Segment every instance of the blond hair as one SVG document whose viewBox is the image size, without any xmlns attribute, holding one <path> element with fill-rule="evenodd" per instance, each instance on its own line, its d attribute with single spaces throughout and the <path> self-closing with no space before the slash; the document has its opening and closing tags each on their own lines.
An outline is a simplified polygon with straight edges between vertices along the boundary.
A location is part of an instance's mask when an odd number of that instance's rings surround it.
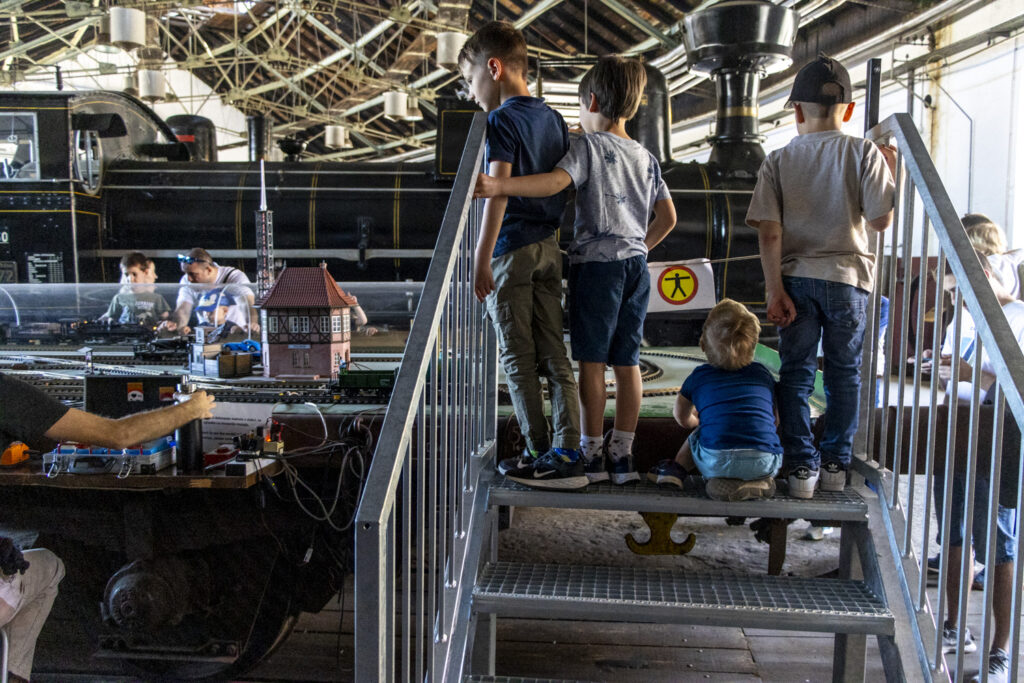
<svg viewBox="0 0 1024 683">
<path fill-rule="evenodd" d="M 738 370 L 753 362 L 755 348 L 760 334 L 760 322 L 743 304 L 727 298 L 720 301 L 709 313 L 704 325 L 700 341 L 700 345 L 711 365 L 724 370 Z"/>
<path fill-rule="evenodd" d="M 961 220 L 973 247 L 987 256 L 1004 253 L 1007 246 L 1004 232 L 1000 227 L 984 214 L 976 213 L 964 214 Z"/>
</svg>

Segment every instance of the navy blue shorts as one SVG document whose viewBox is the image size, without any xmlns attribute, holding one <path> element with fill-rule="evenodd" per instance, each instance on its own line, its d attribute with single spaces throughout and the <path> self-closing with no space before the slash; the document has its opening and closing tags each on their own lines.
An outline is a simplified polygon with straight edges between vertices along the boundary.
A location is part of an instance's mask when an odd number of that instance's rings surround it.
<svg viewBox="0 0 1024 683">
<path fill-rule="evenodd" d="M 638 255 L 625 260 L 608 262 L 589 262 L 571 265 L 569 276 L 569 301 L 570 337 L 573 359 L 577 361 L 602 363 L 614 366 L 636 366 L 639 362 L 639 352 L 650 291 L 650 281 L 646 258 Z"/>
</svg>

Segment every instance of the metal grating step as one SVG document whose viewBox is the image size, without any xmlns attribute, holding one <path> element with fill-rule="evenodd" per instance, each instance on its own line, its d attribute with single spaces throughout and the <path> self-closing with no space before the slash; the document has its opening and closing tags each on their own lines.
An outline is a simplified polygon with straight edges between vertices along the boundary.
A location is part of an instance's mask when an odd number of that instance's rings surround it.
<svg viewBox="0 0 1024 683">
<path fill-rule="evenodd" d="M 841 493 L 816 492 L 813 499 L 798 499 L 781 493 L 770 499 L 736 502 L 715 501 L 696 491 L 682 492 L 657 486 L 646 481 L 636 482 L 620 486 L 605 482 L 590 485 L 578 491 L 562 491 L 529 488 L 499 476 L 495 478 L 490 490 L 490 503 L 494 505 L 659 512 L 699 516 L 736 516 L 793 519 L 850 521 L 863 522 L 867 517 L 867 504 L 854 488 L 848 487 Z"/>
<path fill-rule="evenodd" d="M 486 676 L 475 675 L 468 676 L 463 679 L 466 683 L 589 683 L 591 682 L 575 679 L 567 679 L 529 678 L 510 676 Z"/>
<path fill-rule="evenodd" d="M 506 616 L 624 622 L 641 622 L 735 626 L 840 633 L 894 634 L 893 616 L 883 602 L 861 581 L 715 573 L 686 573 L 680 570 L 626 567 L 603 567 L 497 562 L 485 565 L 474 591 L 474 610 Z"/>
</svg>

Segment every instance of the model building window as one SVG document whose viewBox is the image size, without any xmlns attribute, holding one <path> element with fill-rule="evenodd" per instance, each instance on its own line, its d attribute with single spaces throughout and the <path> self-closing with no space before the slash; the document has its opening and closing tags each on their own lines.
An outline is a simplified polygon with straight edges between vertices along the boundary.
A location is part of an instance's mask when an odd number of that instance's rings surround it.
<svg viewBox="0 0 1024 683">
<path fill-rule="evenodd" d="M 346 335 L 351 331 L 351 316 L 347 315 L 343 317 L 343 331 Z"/>
<path fill-rule="evenodd" d="M 268 332 L 275 334 L 278 332 L 278 320 L 277 316 L 269 316 L 267 320 L 267 324 Z"/>
<path fill-rule="evenodd" d="M 342 362 L 343 362 L 341 353 L 335 352 L 333 360 L 333 368 L 335 371 L 339 370 L 342 366 Z"/>
<path fill-rule="evenodd" d="M 288 321 L 289 328 L 289 332 L 294 333 L 299 333 L 299 316 L 289 316 Z"/>
<path fill-rule="evenodd" d="M 331 329 L 332 333 L 342 333 L 342 324 L 341 320 L 342 316 L 338 315 L 331 316 Z"/>
<path fill-rule="evenodd" d="M 329 316 L 319 316 L 319 327 L 318 331 L 322 334 L 327 334 L 329 329 Z"/>
<path fill-rule="evenodd" d="M 292 351 L 292 367 L 300 367 L 300 356 L 298 351 Z"/>
<path fill-rule="evenodd" d="M 310 330 L 310 320 L 308 316 L 299 316 L 299 332 L 304 333 L 308 333 Z"/>
</svg>

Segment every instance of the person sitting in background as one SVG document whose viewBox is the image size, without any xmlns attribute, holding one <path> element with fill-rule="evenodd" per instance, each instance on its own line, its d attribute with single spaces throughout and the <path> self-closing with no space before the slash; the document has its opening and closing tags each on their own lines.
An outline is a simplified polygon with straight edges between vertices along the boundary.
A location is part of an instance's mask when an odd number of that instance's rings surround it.
<svg viewBox="0 0 1024 683">
<path fill-rule="evenodd" d="M 175 429 L 193 420 L 210 418 L 215 404 L 213 397 L 199 390 L 187 402 L 118 419 L 110 419 L 68 407 L 31 385 L 0 373 L 0 453 L 15 442 L 21 442 L 38 451 L 50 451 L 59 441 L 71 441 L 113 448 L 125 448 L 172 433 Z M 8 538 L 0 537 L 0 627 L 6 630 L 9 640 L 8 669 L 11 681 L 18 683 L 28 682 L 31 673 L 36 641 L 57 594 L 57 588 L 64 575 L 64 564 L 54 553 L 43 548 L 21 552 Z"/>
<path fill-rule="evenodd" d="M 685 477 L 695 468 L 705 477 L 707 495 L 715 500 L 736 501 L 772 496 L 775 491 L 774 477 L 781 465 L 783 449 L 776 432 L 775 381 L 766 367 L 754 361 L 754 354 L 760 332 L 760 325 L 756 317 L 743 305 L 730 299 L 723 299 L 709 312 L 699 343 L 709 362 L 697 367 L 684 382 L 676 400 L 674 415 L 680 426 L 694 429 L 679 451 L 675 460 L 663 460 L 648 473 L 648 479 L 657 484 L 670 484 L 682 488 Z"/>
<path fill-rule="evenodd" d="M 1019 269 L 1024 262 L 1024 249 L 1007 251 L 1006 237 L 1002 228 L 983 213 L 968 213 L 963 216 L 961 220 L 974 248 L 985 256 L 989 266 L 1007 294 L 1013 298 L 1021 298 L 1020 276 Z"/>
<path fill-rule="evenodd" d="M 222 292 L 230 295 L 230 305 L 225 320 L 251 335 L 259 331 L 258 317 L 255 311 L 253 294 L 247 287 L 251 282 L 244 272 L 232 267 L 218 265 L 207 251 L 201 248 L 194 248 L 187 254 L 178 254 L 178 260 L 183 274 L 175 308 L 169 319 L 159 325 L 161 330 L 176 331 L 183 335 L 190 334 L 189 319 L 201 299 L 213 301 L 223 300 Z M 210 287 L 197 287 L 193 285 L 210 285 Z"/>
<path fill-rule="evenodd" d="M 352 321 L 356 334 L 367 336 L 372 336 L 377 334 L 379 330 L 377 327 L 368 324 L 368 318 L 364 310 L 360 305 L 356 304 L 350 311 Z"/>
<path fill-rule="evenodd" d="M 107 310 L 98 320 L 102 322 L 114 322 L 122 324 L 137 323 L 154 326 L 158 321 L 167 319 L 171 310 L 166 300 L 160 294 L 156 293 L 154 284 L 157 278 L 153 261 L 140 252 L 131 252 L 122 257 L 120 265 L 123 286 L 111 301 Z"/>
</svg>

